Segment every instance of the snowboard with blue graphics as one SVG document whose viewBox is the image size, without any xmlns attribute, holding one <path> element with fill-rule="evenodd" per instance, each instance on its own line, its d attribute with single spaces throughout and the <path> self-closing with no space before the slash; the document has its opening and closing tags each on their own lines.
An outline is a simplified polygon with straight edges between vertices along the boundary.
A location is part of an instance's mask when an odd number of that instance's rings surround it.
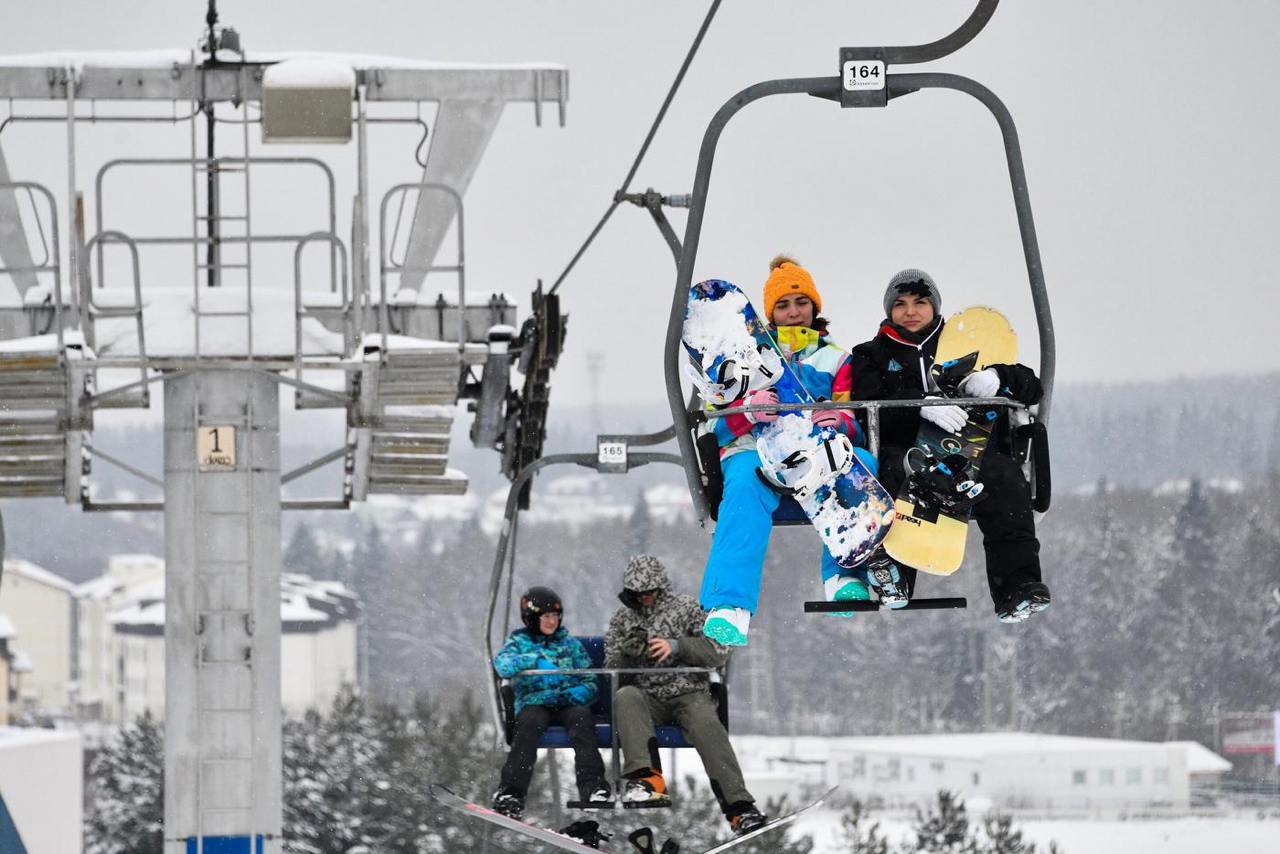
<svg viewBox="0 0 1280 854">
<path fill-rule="evenodd" d="M 854 568 L 869 557 L 885 536 L 894 513 L 892 497 L 851 451 L 847 438 L 834 429 L 814 425 L 810 410 L 782 410 L 777 421 L 752 427 L 761 461 L 761 478 L 797 501 L 838 563 L 845 568 Z M 741 290 L 728 281 L 711 279 L 691 287 L 681 338 L 692 366 L 688 373 L 713 415 L 719 410 L 743 405 L 749 392 L 772 387 L 781 405 L 816 403 Z"/>
</svg>

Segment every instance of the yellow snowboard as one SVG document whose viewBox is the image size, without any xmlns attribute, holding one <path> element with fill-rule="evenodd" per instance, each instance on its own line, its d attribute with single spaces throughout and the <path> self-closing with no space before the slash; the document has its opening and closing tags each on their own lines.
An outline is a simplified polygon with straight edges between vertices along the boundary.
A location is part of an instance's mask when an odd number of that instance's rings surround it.
<svg viewBox="0 0 1280 854">
<path fill-rule="evenodd" d="M 886 552 L 899 563 L 931 574 L 950 575 L 960 567 L 964 554 L 967 529 L 967 513 L 963 518 L 947 514 L 918 500 L 911 492 L 911 481 L 908 477 L 895 501 L 895 520 L 883 543 Z M 971 372 L 996 364 L 1013 364 L 1017 358 L 1017 336 L 1005 316 L 990 307 L 976 306 L 965 309 L 948 319 L 940 336 L 933 369 L 936 379 L 950 362 L 963 360 L 961 368 Z M 949 433 L 922 419 L 915 446 L 936 459 L 952 454 L 962 454 L 969 462 L 970 476 L 976 476 L 999 412 L 994 408 L 965 407 L 971 417 L 959 435 Z"/>
</svg>

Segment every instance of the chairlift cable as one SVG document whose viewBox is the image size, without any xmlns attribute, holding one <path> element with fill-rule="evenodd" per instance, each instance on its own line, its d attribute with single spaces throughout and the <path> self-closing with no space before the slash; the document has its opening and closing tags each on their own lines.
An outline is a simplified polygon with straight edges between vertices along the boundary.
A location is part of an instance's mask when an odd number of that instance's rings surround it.
<svg viewBox="0 0 1280 854">
<path fill-rule="evenodd" d="M 547 293 L 554 294 L 602 229 L 620 203 L 619 196 L 626 193 L 659 127 L 699 48 L 720 5 L 721 0 L 713 0 L 709 9 L 653 123 L 620 189 L 609 207 Z"/>
</svg>

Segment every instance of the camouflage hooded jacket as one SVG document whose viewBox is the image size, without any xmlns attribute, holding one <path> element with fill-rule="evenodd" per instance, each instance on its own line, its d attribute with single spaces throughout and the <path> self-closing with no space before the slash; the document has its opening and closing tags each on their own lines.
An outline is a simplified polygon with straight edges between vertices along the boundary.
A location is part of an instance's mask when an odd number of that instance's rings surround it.
<svg viewBox="0 0 1280 854">
<path fill-rule="evenodd" d="M 605 638 L 605 667 L 662 669 L 685 666 L 718 667 L 728 661 L 729 649 L 702 635 L 705 612 L 691 596 L 675 593 L 663 564 L 652 555 L 638 555 L 631 559 L 624 571 L 624 589 L 620 596 L 624 604 L 611 618 Z M 635 684 L 656 699 L 665 700 L 694 691 L 707 690 L 708 676 L 700 674 L 637 676 Z M 647 643 L 650 638 L 662 638 L 672 642 L 673 654 L 659 665 L 647 656 Z M 652 607 L 641 607 L 635 594 L 652 589 L 658 592 Z"/>
</svg>

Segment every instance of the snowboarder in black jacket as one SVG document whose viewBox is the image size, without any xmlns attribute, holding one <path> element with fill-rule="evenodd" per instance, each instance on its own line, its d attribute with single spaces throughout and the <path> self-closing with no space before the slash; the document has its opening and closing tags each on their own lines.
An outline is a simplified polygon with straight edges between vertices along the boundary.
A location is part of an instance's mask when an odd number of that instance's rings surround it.
<svg viewBox="0 0 1280 854">
<path fill-rule="evenodd" d="M 1003 622 L 1019 622 L 1050 605 L 1049 588 L 1043 583 L 1029 487 L 1012 456 L 1007 418 L 1001 418 L 982 460 L 978 481 L 984 485 L 983 498 L 973 506 L 972 515 L 984 536 L 988 581 L 997 617 Z M 882 299 L 886 318 L 875 338 L 852 349 L 852 400 L 917 400 L 938 394 L 929 375 L 943 324 L 939 287 L 927 273 L 911 268 L 893 276 Z M 913 445 L 922 417 L 950 432 L 958 432 L 968 417 L 958 405 L 944 405 L 921 408 L 887 408 L 880 411 L 879 478 L 889 492 L 896 495 L 905 479 L 904 456 Z M 1007 397 L 1029 406 L 1038 403 L 1044 390 L 1032 369 L 1015 364 L 991 366 L 971 375 L 961 383 L 960 393 L 972 397 Z M 899 567 L 908 597 L 917 573 L 913 568 Z"/>
</svg>

